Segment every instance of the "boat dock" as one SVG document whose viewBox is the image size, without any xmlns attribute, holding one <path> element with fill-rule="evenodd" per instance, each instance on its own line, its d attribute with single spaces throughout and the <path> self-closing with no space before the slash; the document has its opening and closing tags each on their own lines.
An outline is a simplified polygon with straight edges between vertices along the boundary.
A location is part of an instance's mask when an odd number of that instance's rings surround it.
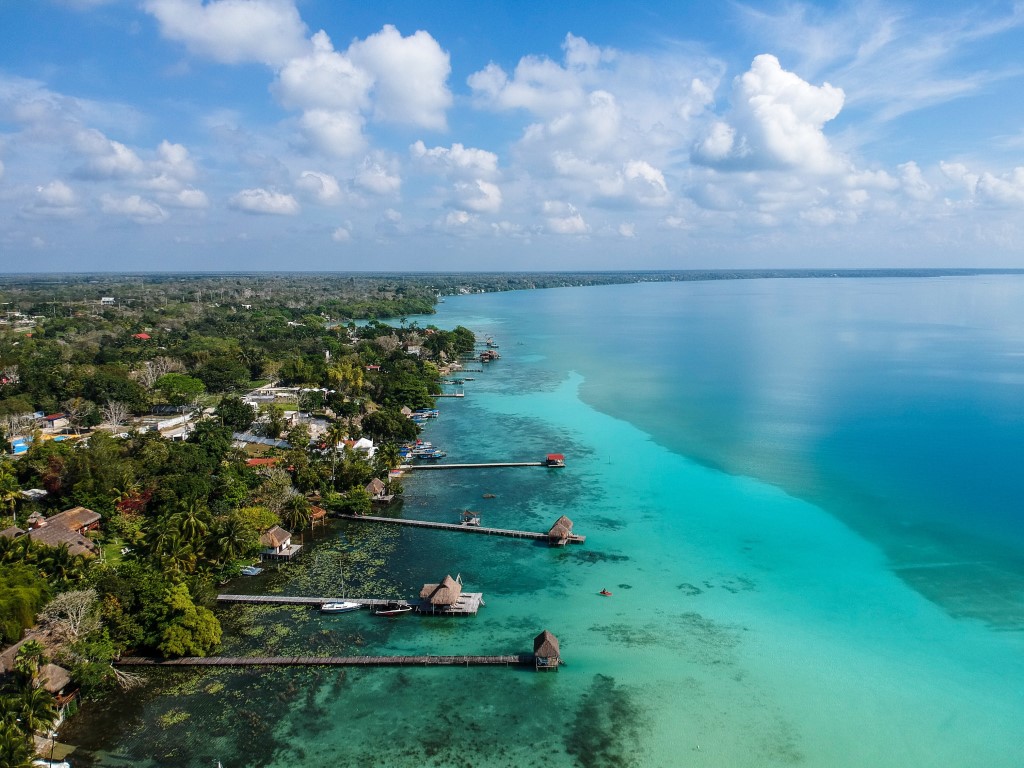
<svg viewBox="0 0 1024 768">
<path fill-rule="evenodd" d="M 526 467 L 547 466 L 546 462 L 533 461 L 531 462 L 502 462 L 480 463 L 459 463 L 416 465 L 402 465 L 401 470 L 443 470 L 466 469 L 498 468 L 505 467 Z"/>
<path fill-rule="evenodd" d="M 457 393 L 443 393 L 432 395 L 433 397 L 440 398 L 463 398 L 466 396 L 462 391 Z"/>
<path fill-rule="evenodd" d="M 291 605 L 319 607 L 326 603 L 352 602 L 371 608 L 388 605 L 411 606 L 415 612 L 430 615 L 464 616 L 475 615 L 484 603 L 482 593 L 473 593 L 463 592 L 455 604 L 441 608 L 420 601 L 412 602 L 406 600 L 390 598 L 317 597 L 307 596 L 257 595 L 244 595 L 222 594 L 217 597 L 218 603 L 243 603 L 267 605 Z"/>
<path fill-rule="evenodd" d="M 275 605 L 295 605 L 319 607 L 326 603 L 354 602 L 366 607 L 372 608 L 392 604 L 407 606 L 412 605 L 406 600 L 391 598 L 320 597 L 300 596 L 262 595 L 246 595 L 222 594 L 217 596 L 218 603 L 245 603 Z"/>
<path fill-rule="evenodd" d="M 370 516 L 338 515 L 341 519 L 370 522 L 388 523 L 415 527 L 463 532 L 537 540 L 549 540 L 549 533 L 487 527 L 398 518 Z M 586 537 L 581 535 L 570 534 L 567 539 L 569 543 L 582 544 L 586 541 Z"/>
<path fill-rule="evenodd" d="M 298 666 L 350 666 L 371 667 L 394 666 L 530 666 L 535 664 L 535 655 L 530 653 L 502 655 L 414 656 L 328 656 L 266 657 L 187 657 L 172 659 L 145 657 L 125 657 L 114 663 L 118 666 L 201 667 Z"/>
</svg>

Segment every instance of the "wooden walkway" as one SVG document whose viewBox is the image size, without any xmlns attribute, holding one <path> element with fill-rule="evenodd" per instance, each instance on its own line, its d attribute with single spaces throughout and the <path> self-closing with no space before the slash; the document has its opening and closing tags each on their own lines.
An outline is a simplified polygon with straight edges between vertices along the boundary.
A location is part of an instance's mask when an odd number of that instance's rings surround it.
<svg viewBox="0 0 1024 768">
<path fill-rule="evenodd" d="M 217 598 L 218 603 L 243 603 L 267 605 L 291 605 L 321 607 L 324 603 L 341 602 L 354 602 L 370 608 L 392 604 L 413 607 L 416 613 L 440 616 L 462 616 L 475 615 L 484 604 L 482 593 L 463 592 L 455 605 L 448 608 L 439 609 L 419 601 L 413 602 L 401 599 L 381 598 L 319 597 L 307 596 L 249 595 L 220 594 Z"/>
<path fill-rule="evenodd" d="M 441 393 L 433 395 L 433 397 L 442 398 L 463 398 L 465 397 L 464 393 L 461 392 L 457 393 Z"/>
<path fill-rule="evenodd" d="M 149 657 L 125 657 L 114 663 L 118 666 L 201 667 L 298 666 L 353 666 L 370 667 L 393 666 L 533 666 L 534 654 L 516 654 L 512 655 L 408 656 L 328 656 L 268 657 L 186 657 L 174 659 L 165 659 Z"/>
<path fill-rule="evenodd" d="M 497 468 L 506 467 L 527 467 L 546 466 L 546 462 L 538 461 L 532 462 L 503 462 L 481 463 L 420 464 L 416 465 L 402 465 L 401 470 L 444 470 L 467 469 Z"/>
<path fill-rule="evenodd" d="M 466 525 L 387 517 L 344 515 L 338 515 L 343 519 L 359 521 L 386 523 L 415 527 L 490 535 L 537 540 L 545 540 L 549 537 L 547 533 Z M 569 538 L 569 543 L 582 544 L 587 540 L 585 536 L 572 534 Z"/>
<path fill-rule="evenodd" d="M 217 602 L 228 603 L 242 603 L 309 606 L 320 607 L 325 603 L 352 602 L 358 603 L 362 606 L 371 608 L 388 604 L 411 605 L 407 600 L 388 598 L 319 597 L 301 596 L 220 594 L 217 598 Z"/>
</svg>

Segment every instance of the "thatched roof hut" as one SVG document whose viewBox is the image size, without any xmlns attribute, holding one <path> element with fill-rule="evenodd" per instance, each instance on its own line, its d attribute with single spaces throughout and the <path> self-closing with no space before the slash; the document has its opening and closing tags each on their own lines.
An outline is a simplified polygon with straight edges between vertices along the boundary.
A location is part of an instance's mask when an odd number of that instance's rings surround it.
<svg viewBox="0 0 1024 768">
<path fill-rule="evenodd" d="M 276 525 L 261 536 L 259 542 L 265 547 L 275 549 L 279 549 L 290 541 L 291 533 L 279 526 Z"/>
<path fill-rule="evenodd" d="M 40 669 L 39 676 L 43 688 L 50 693 L 55 695 L 60 694 L 63 689 L 71 682 L 71 677 L 70 672 L 62 667 L 51 663 L 45 665 Z"/>
<path fill-rule="evenodd" d="M 549 542 L 553 544 L 564 545 L 568 540 L 572 533 L 573 521 L 563 514 L 552 526 L 548 533 Z"/>
<path fill-rule="evenodd" d="M 535 668 L 540 669 L 546 669 L 553 668 L 557 670 L 560 663 L 560 651 L 558 639 L 549 630 L 544 630 L 534 639 L 534 646 Z"/>
<path fill-rule="evenodd" d="M 447 574 L 440 584 L 425 584 L 421 590 L 420 595 L 421 599 L 428 602 L 433 606 L 452 606 L 458 601 L 462 593 L 462 587 L 461 578 L 455 579 Z"/>
</svg>

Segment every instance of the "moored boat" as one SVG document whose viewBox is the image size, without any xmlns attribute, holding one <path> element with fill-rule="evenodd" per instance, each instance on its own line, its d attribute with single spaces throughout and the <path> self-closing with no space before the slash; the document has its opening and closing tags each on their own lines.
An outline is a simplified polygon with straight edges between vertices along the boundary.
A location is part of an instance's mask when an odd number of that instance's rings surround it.
<svg viewBox="0 0 1024 768">
<path fill-rule="evenodd" d="M 322 613 L 343 613 L 357 610 L 361 607 L 360 603 L 345 601 L 341 602 L 333 602 L 323 603 L 320 608 Z"/>
<path fill-rule="evenodd" d="M 412 606 L 408 604 L 398 603 L 388 603 L 377 608 L 374 612 L 375 615 L 389 617 L 399 616 L 412 611 Z"/>
</svg>

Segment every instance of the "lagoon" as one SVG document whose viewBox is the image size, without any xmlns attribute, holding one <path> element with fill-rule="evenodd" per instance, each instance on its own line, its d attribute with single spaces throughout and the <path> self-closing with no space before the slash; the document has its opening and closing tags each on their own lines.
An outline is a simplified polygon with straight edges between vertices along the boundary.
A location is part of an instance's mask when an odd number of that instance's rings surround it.
<svg viewBox="0 0 1024 768">
<path fill-rule="evenodd" d="M 224 765 L 539 766 L 1019 766 L 1019 726 L 1024 710 L 1024 529 L 1018 512 L 1024 484 L 1017 467 L 1024 439 L 1024 278 L 988 275 L 976 277 L 709 281 L 558 289 L 449 298 L 427 322 L 448 328 L 460 323 L 499 341 L 502 358 L 466 384 L 466 399 L 439 401 L 441 416 L 425 433 L 456 462 L 536 460 L 553 451 L 566 454 L 568 467 L 474 470 L 408 475 L 405 516 L 449 521 L 464 508 L 480 510 L 484 525 L 542 530 L 565 512 L 588 539 L 584 546 L 554 550 L 521 541 L 336 522 L 310 542 L 301 563 L 251 579 L 252 588 L 285 594 L 337 594 L 343 576 L 350 594 L 408 596 L 448 572 L 461 574 L 468 590 L 484 592 L 487 604 L 475 618 L 382 620 L 363 613 L 324 617 L 310 610 L 234 606 L 221 611 L 229 653 L 497 654 L 530 650 L 533 636 L 546 627 L 559 637 L 567 664 L 557 675 L 494 669 L 153 672 L 151 689 L 126 695 L 80 716 L 72 729 L 85 745 L 76 764 Z"/>
</svg>

